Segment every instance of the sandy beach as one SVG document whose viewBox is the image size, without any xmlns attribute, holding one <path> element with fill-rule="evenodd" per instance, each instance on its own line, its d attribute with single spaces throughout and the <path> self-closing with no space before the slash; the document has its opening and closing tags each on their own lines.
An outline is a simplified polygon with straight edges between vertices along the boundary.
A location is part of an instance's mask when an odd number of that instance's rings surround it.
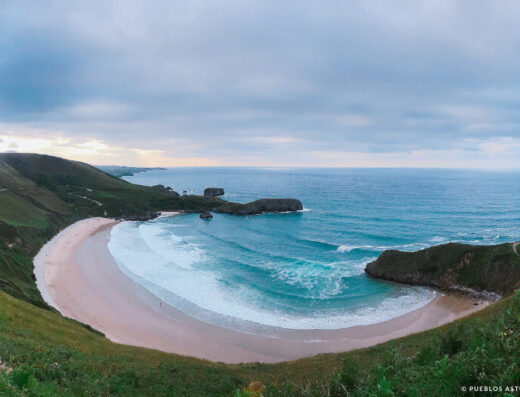
<svg viewBox="0 0 520 397">
<path fill-rule="evenodd" d="M 242 333 L 201 322 L 171 307 L 137 284 L 119 269 L 107 247 L 111 227 L 118 222 L 104 218 L 89 218 L 70 226 L 45 245 L 34 260 L 37 283 L 44 299 L 66 316 L 87 324 L 101 331 L 114 342 L 144 347 L 226 363 L 251 362 L 277 362 L 296 359 L 321 353 L 341 352 L 378 344 L 389 340 L 436 327 L 465 316 L 486 306 L 486 302 L 475 305 L 472 300 L 438 294 L 436 298 L 423 307 L 407 314 L 381 323 L 334 330 L 288 330 L 280 329 L 272 336 L 261 336 Z"/>
</svg>

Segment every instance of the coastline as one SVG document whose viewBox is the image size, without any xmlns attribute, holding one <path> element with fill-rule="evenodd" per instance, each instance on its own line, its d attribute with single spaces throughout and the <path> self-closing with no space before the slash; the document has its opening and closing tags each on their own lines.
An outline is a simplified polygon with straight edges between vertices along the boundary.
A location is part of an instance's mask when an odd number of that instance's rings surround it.
<svg viewBox="0 0 520 397">
<path fill-rule="evenodd" d="M 104 218 L 91 218 L 77 222 L 61 232 L 45 245 L 34 259 L 36 282 L 45 301 L 66 316 L 85 323 L 102 332 L 114 342 L 144 347 L 221 362 L 231 363 L 260 361 L 268 363 L 292 360 L 317 354 L 341 352 L 371 346 L 393 339 L 434 328 L 470 314 L 487 306 L 487 301 L 476 305 L 469 299 L 439 294 L 425 306 L 399 317 L 380 323 L 333 330 L 290 330 L 280 329 L 274 336 L 262 336 L 242 333 L 202 322 L 191 317 L 166 304 L 128 277 L 121 271 L 108 251 L 107 244 L 111 227 L 118 221 Z"/>
</svg>

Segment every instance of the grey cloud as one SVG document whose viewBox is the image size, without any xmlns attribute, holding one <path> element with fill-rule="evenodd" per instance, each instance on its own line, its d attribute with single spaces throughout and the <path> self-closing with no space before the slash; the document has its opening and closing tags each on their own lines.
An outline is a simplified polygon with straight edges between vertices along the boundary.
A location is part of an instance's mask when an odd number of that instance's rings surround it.
<svg viewBox="0 0 520 397">
<path fill-rule="evenodd" d="M 164 149 L 174 155 L 167 145 L 181 141 L 193 156 L 229 156 L 245 147 L 252 156 L 276 157 L 289 148 L 273 138 L 286 137 L 297 139 L 289 147 L 294 151 L 322 150 L 369 151 L 378 152 L 450 148 L 455 142 L 497 136 L 518 136 L 520 124 L 520 76 L 517 71 L 520 60 L 519 4 L 506 0 L 499 7 L 483 1 L 460 3 L 439 0 L 422 2 L 404 1 L 391 5 L 372 2 L 263 2 L 195 2 L 93 1 L 73 7 L 66 1 L 53 1 L 49 5 L 24 7 L 23 2 L 7 1 L 0 6 L 0 119 L 65 131 L 72 135 L 95 137 L 113 143 Z M 349 118 L 371 120 L 366 123 L 345 123 Z M 471 108 L 483 109 L 482 115 L 462 112 Z"/>
</svg>

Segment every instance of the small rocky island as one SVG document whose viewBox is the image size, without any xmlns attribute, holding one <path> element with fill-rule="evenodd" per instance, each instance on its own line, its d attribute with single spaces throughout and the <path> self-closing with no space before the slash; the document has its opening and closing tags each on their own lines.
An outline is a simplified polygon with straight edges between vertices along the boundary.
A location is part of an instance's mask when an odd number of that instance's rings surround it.
<svg viewBox="0 0 520 397">
<path fill-rule="evenodd" d="M 225 194 L 223 188 L 211 187 L 209 187 L 204 190 L 204 196 L 207 197 L 216 197 L 221 196 Z"/>
<path fill-rule="evenodd" d="M 213 216 L 209 211 L 205 210 L 198 216 L 202 219 L 212 219 L 213 217 Z"/>
<path fill-rule="evenodd" d="M 395 250 L 388 250 L 383 252 L 378 259 L 368 264 L 365 269 L 366 273 L 373 277 L 407 284 L 433 287 L 443 291 L 461 293 L 488 300 L 511 294 L 514 290 L 520 288 L 520 257 L 509 243 L 491 246 L 482 246 L 454 243 L 448 243 L 413 252 L 406 252 Z"/>
<path fill-rule="evenodd" d="M 244 215 L 253 215 L 268 212 L 292 212 L 301 211 L 303 208 L 301 201 L 293 198 L 265 198 L 244 204 L 231 202 L 222 201 L 223 204 L 214 209 L 214 212 L 227 214 Z"/>
<path fill-rule="evenodd" d="M 204 190 L 204 194 L 203 198 L 206 199 L 208 204 L 212 202 L 212 206 L 207 206 L 201 213 L 201 218 L 209 219 L 208 214 L 212 217 L 208 211 L 210 210 L 217 213 L 239 215 L 255 215 L 270 212 L 275 212 L 279 213 L 284 212 L 294 212 L 303 210 L 303 206 L 300 200 L 292 198 L 265 198 L 246 203 L 229 202 L 218 197 L 224 195 L 224 189 L 216 187 L 209 187 Z"/>
</svg>

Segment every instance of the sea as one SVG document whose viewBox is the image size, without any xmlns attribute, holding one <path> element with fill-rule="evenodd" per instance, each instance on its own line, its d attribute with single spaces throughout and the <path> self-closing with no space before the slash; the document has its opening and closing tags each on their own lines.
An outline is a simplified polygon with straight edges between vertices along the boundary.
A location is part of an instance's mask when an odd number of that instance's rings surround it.
<svg viewBox="0 0 520 397">
<path fill-rule="evenodd" d="M 496 244 L 520 239 L 520 172 L 431 169 L 317 169 L 263 168 L 173 168 L 139 173 L 124 179 L 142 185 L 166 184 L 181 193 L 202 194 L 205 187 L 221 187 L 225 189 L 224 200 L 246 202 L 265 197 L 299 198 L 305 207 L 301 212 L 242 216 L 217 214 L 210 220 L 201 220 L 197 214 L 186 214 L 142 222 L 123 222 L 112 229 L 108 246 L 120 269 L 139 284 L 171 306 L 204 322 L 244 332 L 261 334 L 273 329 L 333 329 L 382 322 L 422 307 L 435 297 L 435 292 L 427 288 L 400 285 L 371 278 L 364 273 L 365 264 L 375 260 L 385 249 L 414 251 L 449 242 L 477 244 Z"/>
</svg>

